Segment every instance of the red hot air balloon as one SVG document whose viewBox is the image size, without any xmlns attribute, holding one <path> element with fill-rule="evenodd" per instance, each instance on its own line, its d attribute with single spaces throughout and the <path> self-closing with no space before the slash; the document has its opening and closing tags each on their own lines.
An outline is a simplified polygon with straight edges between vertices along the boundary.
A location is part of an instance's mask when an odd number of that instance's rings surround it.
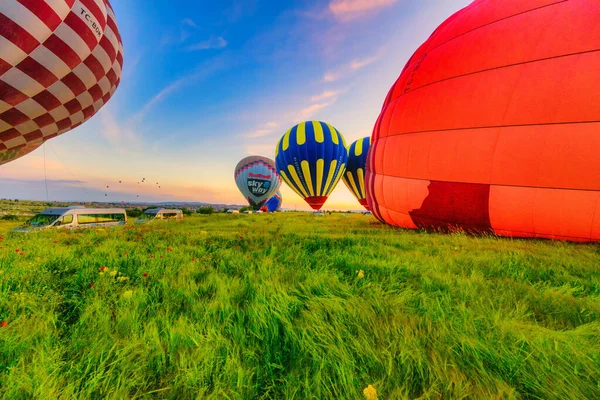
<svg viewBox="0 0 600 400">
<path fill-rule="evenodd" d="M 111 97 L 119 85 L 123 62 L 122 44 L 113 11 L 108 0 L 0 0 L 0 165 L 11 161 L 32 151 L 48 140 L 77 127 L 93 116 Z"/>
<path fill-rule="evenodd" d="M 474 1 L 444 22 L 412 57 L 388 95 L 374 131 L 367 173 L 368 199 L 375 216 L 380 220 L 399 227 L 445 229 L 457 227 L 477 231 L 490 231 L 504 236 L 533 237 L 581 241 L 599 241 L 600 234 L 600 2 L 593 0 L 556 1 L 552 0 Z"/>
</svg>

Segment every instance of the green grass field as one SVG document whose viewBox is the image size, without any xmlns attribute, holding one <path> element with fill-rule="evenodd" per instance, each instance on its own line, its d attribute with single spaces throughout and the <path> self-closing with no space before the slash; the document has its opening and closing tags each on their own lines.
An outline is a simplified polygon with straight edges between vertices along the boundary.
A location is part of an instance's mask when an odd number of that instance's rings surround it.
<svg viewBox="0 0 600 400">
<path fill-rule="evenodd" d="M 230 215 L 192 216 L 183 222 L 110 229 L 14 234 L 7 232 L 17 223 L 0 221 L 0 321 L 5 321 L 0 328 L 0 397 L 8 399 L 42 398 L 87 399 L 165 398 L 178 399 L 361 399 L 368 384 L 375 388 L 379 399 L 510 399 L 600 399 L 600 246 L 424 233 L 395 230 L 362 215 L 317 217 L 303 212 L 271 215 Z"/>
</svg>

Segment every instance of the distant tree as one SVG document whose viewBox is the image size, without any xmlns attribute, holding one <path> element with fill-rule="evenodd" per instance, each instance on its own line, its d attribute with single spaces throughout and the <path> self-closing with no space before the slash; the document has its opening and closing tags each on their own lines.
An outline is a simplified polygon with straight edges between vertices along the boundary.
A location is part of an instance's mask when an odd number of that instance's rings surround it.
<svg viewBox="0 0 600 400">
<path fill-rule="evenodd" d="M 18 220 L 18 217 L 16 215 L 8 214 L 0 217 L 0 220 L 9 221 L 13 221 Z"/>
<path fill-rule="evenodd" d="M 213 214 L 215 210 L 214 209 L 213 207 L 209 206 L 205 207 L 200 207 L 197 212 L 199 213 L 197 214 L 209 215 Z"/>
<path fill-rule="evenodd" d="M 138 218 L 143 214 L 143 210 L 138 208 L 134 208 L 132 209 L 128 209 L 127 208 L 126 213 L 129 218 Z"/>
<path fill-rule="evenodd" d="M 193 214 L 193 211 L 187 208 L 182 208 L 182 211 L 185 216 L 189 216 Z"/>
</svg>

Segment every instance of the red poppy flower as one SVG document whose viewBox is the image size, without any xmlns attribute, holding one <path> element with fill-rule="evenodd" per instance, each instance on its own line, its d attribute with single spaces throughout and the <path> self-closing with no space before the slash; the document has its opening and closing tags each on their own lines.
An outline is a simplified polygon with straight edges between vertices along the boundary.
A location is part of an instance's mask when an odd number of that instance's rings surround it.
<svg viewBox="0 0 600 400">
<path fill-rule="evenodd" d="M 107 267 L 103 266 L 101 268 L 100 266 L 100 271 L 105 271 Z"/>
<path fill-rule="evenodd" d="M 162 259 L 163 257 L 161 254 L 160 258 Z"/>
<path fill-rule="evenodd" d="M 16 249 L 15 252 L 19 253 L 20 251 L 20 249 Z"/>
<path fill-rule="evenodd" d="M 90 287 L 94 287 L 96 285 L 93 283 L 94 282 L 90 283 Z"/>
<path fill-rule="evenodd" d="M 0 327 L 4 327 L 7 326 L 8 322 L 7 324 L 7 321 L 3 321 L 0 323 Z"/>
<path fill-rule="evenodd" d="M 22 252 L 20 252 L 19 255 L 22 256 L 25 254 Z"/>
<path fill-rule="evenodd" d="M 148 272 L 144 272 L 143 275 L 144 277 L 148 277 L 149 275 L 149 273 Z"/>
</svg>

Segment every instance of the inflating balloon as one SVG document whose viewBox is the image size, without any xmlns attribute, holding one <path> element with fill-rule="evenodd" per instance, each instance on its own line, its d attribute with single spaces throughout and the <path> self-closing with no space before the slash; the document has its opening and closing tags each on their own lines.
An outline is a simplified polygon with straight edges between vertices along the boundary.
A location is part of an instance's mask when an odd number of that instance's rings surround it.
<svg viewBox="0 0 600 400">
<path fill-rule="evenodd" d="M 412 57 L 388 95 L 374 131 L 367 173 L 368 199 L 374 215 L 387 223 L 406 228 L 461 229 L 493 232 L 499 235 L 589 241 L 600 240 L 600 67 L 600 2 L 595 0 L 545 1 L 507 1 L 476 1 L 444 22 Z"/>
<path fill-rule="evenodd" d="M 234 176 L 237 186 L 248 202 L 255 210 L 259 210 L 265 203 L 270 198 L 275 194 L 281 185 L 281 180 L 276 170 L 275 163 L 272 159 L 260 156 L 252 156 L 245 158 L 239 162 L 235 169 Z"/>
<path fill-rule="evenodd" d="M 266 207 L 268 212 L 275 212 L 280 210 L 282 205 L 282 196 L 280 192 L 278 192 L 268 200 L 265 204 Z"/>
<path fill-rule="evenodd" d="M 316 121 L 307 121 L 292 127 L 281 139 L 276 148 L 276 158 L 277 170 L 284 182 L 308 203 L 314 210 L 320 210 L 344 173 L 348 157 L 345 140 L 341 134 L 333 127 L 327 123 Z"/>
<path fill-rule="evenodd" d="M 355 196 L 358 200 L 360 204 L 368 210 L 369 209 L 366 197 L 365 174 L 366 174 L 367 158 L 371 142 L 371 136 L 358 140 L 351 145 L 348 152 L 348 161 L 343 180 L 347 187 Z"/>
<path fill-rule="evenodd" d="M 71 0 L 45 1 L 1 0 L 0 5 L 0 165 L 9 162 L 34 150 L 48 140 L 77 127 L 93 116 L 111 97 L 119 85 L 123 63 L 123 53 L 121 40 L 113 11 L 108 0 Z"/>
</svg>

